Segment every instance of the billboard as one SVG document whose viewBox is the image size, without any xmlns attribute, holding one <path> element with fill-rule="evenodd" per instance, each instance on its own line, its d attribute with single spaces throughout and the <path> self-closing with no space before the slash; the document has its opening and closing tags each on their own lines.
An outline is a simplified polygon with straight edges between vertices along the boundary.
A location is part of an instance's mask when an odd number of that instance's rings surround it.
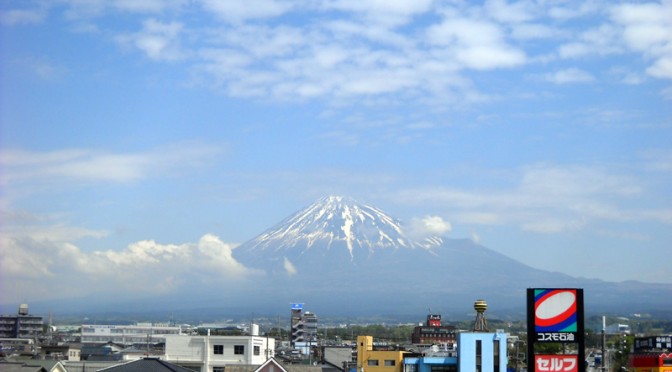
<svg viewBox="0 0 672 372">
<path fill-rule="evenodd" d="M 534 360 L 534 366 L 536 371 L 547 372 L 578 372 L 578 359 L 577 355 L 535 355 Z"/>
<path fill-rule="evenodd" d="M 635 338 L 634 343 L 634 347 L 635 351 L 648 351 L 658 349 L 658 350 L 667 349 L 672 349 L 672 336 L 651 336 L 647 337 L 639 337 Z"/>
<path fill-rule="evenodd" d="M 582 289 L 565 289 L 547 288 L 545 289 L 528 289 L 528 325 L 535 337 L 534 342 L 577 342 L 580 335 L 583 335 L 583 293 Z"/>
<path fill-rule="evenodd" d="M 575 288 L 527 288 L 527 311 L 528 355 L 533 358 L 534 364 L 529 366 L 530 371 L 555 372 L 585 372 L 585 363 L 579 361 L 585 360 L 585 339 L 583 289 Z M 577 354 L 539 355 L 534 355 L 534 345 L 539 343 L 576 343 Z"/>
</svg>

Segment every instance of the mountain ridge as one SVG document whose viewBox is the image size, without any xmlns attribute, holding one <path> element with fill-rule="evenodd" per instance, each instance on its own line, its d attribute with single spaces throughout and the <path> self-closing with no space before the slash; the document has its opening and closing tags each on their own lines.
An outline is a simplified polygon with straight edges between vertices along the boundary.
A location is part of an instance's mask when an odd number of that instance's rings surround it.
<svg viewBox="0 0 672 372">
<path fill-rule="evenodd" d="M 634 308 L 639 305 L 654 306 L 670 305 L 668 298 L 672 298 L 672 285 L 636 282 L 621 284 L 586 278 L 576 278 L 560 272 L 551 272 L 532 267 L 470 240 L 433 236 L 423 241 L 412 240 L 406 235 L 402 224 L 379 208 L 366 206 L 376 212 L 357 219 L 339 219 L 334 216 L 364 209 L 354 198 L 330 196 L 320 199 L 310 206 L 290 216 L 274 227 L 238 247 L 232 254 L 247 266 L 266 271 L 273 283 L 284 283 L 293 291 L 319 302 L 327 302 L 330 294 L 354 302 L 373 301 L 382 309 L 395 307 L 395 303 L 391 298 L 407 297 L 420 302 L 472 301 L 477 297 L 487 297 L 491 303 L 508 308 L 524 309 L 525 289 L 532 287 L 580 287 L 590 292 L 586 302 L 587 306 L 603 308 Z M 327 244 L 316 236 L 338 237 L 340 226 L 333 221 L 352 221 L 348 231 L 369 233 L 350 238 L 351 246 L 343 239 L 330 239 Z M 401 244 L 392 244 L 396 239 L 381 240 L 390 244 L 381 249 L 373 242 L 366 240 L 372 237 L 396 237 Z M 365 227 L 379 229 L 373 232 L 355 224 L 367 221 Z M 287 235 L 272 234 L 268 231 L 292 232 Z M 345 292 L 340 289 L 345 280 L 348 284 Z M 321 219 L 331 215 L 330 224 Z"/>
<path fill-rule="evenodd" d="M 31 308 L 44 307 L 50 311 L 63 311 L 80 313 L 109 311 L 113 309 L 143 310 L 166 309 L 173 311 L 208 308 L 239 314 L 289 311 L 289 302 L 304 302 L 315 313 L 334 316 L 343 315 L 347 316 L 393 314 L 402 316 L 424 314 L 429 307 L 453 314 L 463 314 L 476 299 L 487 299 L 490 313 L 509 314 L 515 319 L 525 317 L 526 288 L 584 288 L 586 314 L 622 313 L 669 313 L 672 306 L 672 284 L 635 282 L 609 282 L 537 269 L 466 238 L 457 239 L 433 235 L 423 240 L 409 239 L 402 223 L 379 208 L 361 205 L 355 199 L 344 197 L 326 197 L 290 216 L 234 249 L 230 255 L 250 270 L 247 277 L 223 281 L 216 278 L 203 278 L 196 273 L 180 280 L 185 284 L 169 294 L 140 296 L 123 298 L 103 292 L 84 297 L 31 303 Z M 350 224 L 348 229 L 342 228 L 345 223 Z"/>
</svg>

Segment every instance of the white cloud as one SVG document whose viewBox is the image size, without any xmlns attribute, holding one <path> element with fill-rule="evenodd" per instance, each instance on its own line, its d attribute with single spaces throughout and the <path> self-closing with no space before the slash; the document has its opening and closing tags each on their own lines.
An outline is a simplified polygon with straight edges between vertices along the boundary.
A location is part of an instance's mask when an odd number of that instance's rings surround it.
<svg viewBox="0 0 672 372">
<path fill-rule="evenodd" d="M 473 232 L 471 234 L 471 240 L 476 244 L 480 244 L 481 242 L 481 238 L 477 233 Z"/>
<path fill-rule="evenodd" d="M 46 15 L 46 11 L 43 9 L 32 9 L 28 10 L 24 9 L 11 9 L 11 10 L 0 11 L 0 23 L 5 25 L 12 26 L 23 24 L 34 24 L 41 23 L 45 19 Z"/>
<path fill-rule="evenodd" d="M 563 20 L 567 20 L 575 18 L 584 17 L 592 13 L 600 11 L 602 7 L 601 0 L 587 0 L 589 1 L 573 2 L 566 2 L 562 5 L 554 6 L 550 7 L 547 11 L 550 17 Z"/>
<path fill-rule="evenodd" d="M 534 16 L 532 7 L 532 3 L 525 1 L 521 1 L 509 3 L 507 0 L 487 0 L 484 7 L 486 12 L 494 19 L 500 22 L 507 23 L 522 23 L 531 20 Z"/>
<path fill-rule="evenodd" d="M 622 27 L 622 36 L 626 45 L 634 51 L 643 52 L 645 56 L 653 60 L 652 65 L 645 71 L 652 77 L 672 79 L 672 2 L 664 1 L 660 3 L 628 4 L 621 4 L 613 7 L 611 11 L 611 17 L 614 22 Z"/>
<path fill-rule="evenodd" d="M 450 222 L 443 220 L 443 218 L 438 216 L 426 216 L 422 218 L 413 218 L 410 223 L 407 229 L 408 235 L 417 239 L 434 236 L 443 236 L 452 230 L 452 226 Z"/>
<path fill-rule="evenodd" d="M 427 205 L 443 205 L 451 215 L 454 223 L 470 225 L 501 226 L 505 225 L 518 226 L 521 230 L 542 233 L 557 233 L 584 229 L 597 221 L 615 221 L 620 222 L 641 221 L 653 221 L 665 224 L 670 224 L 670 212 L 664 205 L 658 208 L 641 206 L 634 209 L 628 202 L 639 198 L 645 193 L 645 189 L 637 180 L 625 175 L 614 174 L 600 167 L 535 165 L 517 170 L 515 178 L 517 182 L 509 189 L 491 190 L 482 190 L 447 188 L 438 187 L 434 188 L 411 189 L 395 194 L 394 199 L 412 204 Z"/>
<path fill-rule="evenodd" d="M 288 275 L 291 276 L 295 275 L 298 272 L 296 268 L 290 260 L 286 257 L 284 259 L 283 266 Z"/>
<path fill-rule="evenodd" d="M 591 55 L 608 55 L 624 52 L 619 38 L 619 32 L 617 28 L 611 25 L 605 24 L 589 29 L 581 33 L 575 40 L 569 43 L 563 44 L 558 47 L 558 53 L 561 58 L 572 58 L 572 59 L 585 57 Z"/>
<path fill-rule="evenodd" d="M 65 15 L 68 19 L 80 21 L 91 18 L 102 17 L 111 13 L 138 14 L 160 14 L 170 10 L 179 10 L 189 3 L 189 0 L 88 0 L 61 0 L 66 6 Z"/>
<path fill-rule="evenodd" d="M 521 225 L 522 230 L 532 232 L 545 234 L 569 232 L 581 229 L 584 225 L 584 223 L 580 221 L 570 221 L 551 219 L 539 221 L 533 221 L 525 223 Z"/>
<path fill-rule="evenodd" d="M 152 176 L 178 171 L 182 168 L 200 166 L 207 163 L 212 155 L 218 154 L 222 150 L 210 145 L 199 143 L 184 143 L 153 149 L 145 152 L 131 153 L 110 153 L 87 149 L 70 149 L 45 152 L 35 152 L 18 149 L 10 149 L 0 150 L 0 164 L 3 168 L 2 183 L 9 184 L 16 182 L 35 180 L 41 180 L 115 182 L 132 182 Z"/>
<path fill-rule="evenodd" d="M 579 69 L 573 68 L 569 68 L 545 75 L 545 80 L 555 84 L 585 83 L 591 82 L 596 79 L 591 75 L 585 71 Z"/>
<path fill-rule="evenodd" d="M 507 44 L 503 32 L 497 24 L 485 21 L 465 18 L 448 17 L 441 24 L 432 26 L 428 30 L 428 39 L 435 46 L 447 49 L 464 67 L 479 70 L 484 70 L 513 67 L 524 64 L 526 60 L 525 52 Z"/>
<path fill-rule="evenodd" d="M 527 40 L 542 39 L 546 39 L 560 36 L 563 32 L 550 26 L 544 24 L 534 23 L 524 23 L 522 24 L 517 24 L 512 26 L 511 36 L 515 39 Z"/>
<path fill-rule="evenodd" d="M 200 0 L 201 4 L 206 10 L 211 12 L 221 19 L 233 23 L 241 23 L 248 20 L 270 18 L 279 16 L 290 10 L 293 6 L 292 1 L 272 0 L 229 0 L 225 1 L 213 0 Z"/>
<path fill-rule="evenodd" d="M 125 45 L 131 45 L 145 53 L 150 58 L 156 60 L 172 61 L 183 59 L 187 54 L 180 45 L 180 35 L 184 26 L 177 22 L 163 23 L 154 19 L 149 19 L 144 21 L 142 30 L 133 34 L 124 34 L 117 37 L 117 41 Z"/>
<path fill-rule="evenodd" d="M 5 228 L 0 233 L 0 244 L 4 247 L 0 252 L 0 276 L 4 302 L 21 301 L 32 298 L 51 299 L 57 292 L 59 297 L 82 296 L 103 291 L 120 291 L 132 294 L 144 293 L 173 292 L 191 285 L 202 285 L 201 281 L 210 281 L 214 278 L 232 281 L 244 280 L 255 272 L 245 267 L 233 258 L 232 251 L 235 246 L 224 242 L 213 234 L 205 234 L 197 243 L 162 244 L 152 240 L 138 241 L 123 249 L 87 252 L 71 242 L 85 236 L 100 237 L 105 234 L 81 228 L 62 226 L 26 226 L 19 228 Z M 84 287 L 76 284 L 83 282 L 91 284 Z M 148 287 L 137 283 L 151 283 Z M 5 283 L 16 283 L 12 287 Z"/>
<path fill-rule="evenodd" d="M 413 17 L 424 13 L 430 10 L 433 4 L 434 0 L 418 0 L 414 1 L 398 0 L 371 0 L 367 1 L 349 0 L 334 0 L 332 1 L 324 1 L 323 6 L 327 9 L 335 9 L 357 13 L 365 19 L 378 25 L 382 25 L 392 27 L 402 25 L 406 23 Z"/>
<path fill-rule="evenodd" d="M 140 1 L 136 0 L 115 0 L 107 3 L 111 6 L 117 9 L 133 13 L 159 13 L 169 8 L 173 8 L 181 6 L 185 4 L 186 0 L 144 0 Z"/>
</svg>

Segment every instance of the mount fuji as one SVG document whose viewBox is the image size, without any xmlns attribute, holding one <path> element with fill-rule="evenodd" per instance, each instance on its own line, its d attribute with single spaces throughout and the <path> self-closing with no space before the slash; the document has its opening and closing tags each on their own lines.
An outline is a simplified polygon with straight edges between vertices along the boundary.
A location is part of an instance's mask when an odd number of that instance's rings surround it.
<svg viewBox="0 0 672 372">
<path fill-rule="evenodd" d="M 328 196 L 303 209 L 235 249 L 233 255 L 240 263 L 263 272 L 254 293 L 270 301 L 310 303 L 313 310 L 328 313 L 338 311 L 343 313 L 370 312 L 394 314 L 424 312 L 429 307 L 452 311 L 468 311 L 475 299 L 485 298 L 492 308 L 511 313 L 524 314 L 526 287 L 584 287 L 586 312 L 620 311 L 643 312 L 667 306 L 672 295 L 672 285 L 634 282 L 615 283 L 592 279 L 576 278 L 560 273 L 536 269 L 487 248 L 468 239 L 448 239 L 444 237 L 433 237 L 418 241 L 407 236 L 403 224 L 380 209 L 343 196 Z"/>
<path fill-rule="evenodd" d="M 376 207 L 358 202 L 350 197 L 330 196 L 319 200 L 229 252 L 244 271 L 235 277 L 214 277 L 195 270 L 179 278 L 177 287 L 170 293 L 135 296 L 112 295 L 103 291 L 89 296 L 31 303 L 32 308 L 43 308 L 63 314 L 87 315 L 104 314 L 116 317 L 120 314 L 135 315 L 143 319 L 150 314 L 163 317 L 167 311 L 199 321 L 225 316 L 238 316 L 287 314 L 290 303 L 303 302 L 306 309 L 327 317 L 383 317 L 395 319 L 416 319 L 429 308 L 453 319 L 472 318 L 474 300 L 484 299 L 488 302 L 490 315 L 515 319 L 525 319 L 526 288 L 583 288 L 586 315 L 647 313 L 664 318 L 672 318 L 672 284 L 660 284 L 631 281 L 618 283 L 575 277 L 533 268 L 468 239 L 453 239 L 437 236 L 416 240 L 402 222 Z"/>
</svg>

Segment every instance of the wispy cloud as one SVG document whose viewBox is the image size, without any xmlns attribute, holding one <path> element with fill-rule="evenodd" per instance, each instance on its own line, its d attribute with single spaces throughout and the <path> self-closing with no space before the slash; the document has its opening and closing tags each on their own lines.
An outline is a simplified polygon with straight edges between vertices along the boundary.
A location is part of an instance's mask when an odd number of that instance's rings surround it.
<svg viewBox="0 0 672 372">
<path fill-rule="evenodd" d="M 148 19 L 143 24 L 142 30 L 136 33 L 119 35 L 116 39 L 120 43 L 127 46 L 132 46 L 142 51 L 150 58 L 154 60 L 174 61 L 184 58 L 187 54 L 180 45 L 180 34 L 184 26 L 177 22 L 164 23 L 153 19 Z"/>
<path fill-rule="evenodd" d="M 211 161 L 212 156 L 221 152 L 221 148 L 200 143 L 181 143 L 153 149 L 142 152 L 110 152 L 88 149 L 71 149 L 46 152 L 38 152 L 20 149 L 8 149 L 0 150 L 0 166 L 3 170 L 2 183 L 7 184 L 32 180 L 63 180 L 106 182 L 132 182 L 152 176 L 164 175 L 179 171 L 188 167 L 204 165 Z"/>
<path fill-rule="evenodd" d="M 128 14 L 145 16 L 135 31 L 109 30 L 120 45 L 137 50 L 152 60 L 186 64 L 194 83 L 217 88 L 232 96 L 269 98 L 274 100 L 341 99 L 382 96 L 404 97 L 433 96 L 435 101 L 458 100 L 473 102 L 487 96 L 472 84 L 472 73 L 502 69 L 515 69 L 529 64 L 544 65 L 553 70 L 538 73 L 551 83 L 561 84 L 591 81 L 596 72 L 584 68 L 577 70 L 564 64 L 562 60 L 611 55 L 628 51 L 642 54 L 652 62 L 645 72 L 656 78 L 670 78 L 670 41 L 670 2 L 614 5 L 597 1 L 560 5 L 490 0 L 481 5 L 467 4 L 442 4 L 433 0 L 413 1 L 373 1 L 363 2 L 344 0 L 311 3 L 299 0 L 215 1 L 211 0 L 185 1 L 150 0 L 141 2 L 125 0 L 103 1 L 68 0 L 62 4 L 73 20 L 94 20 L 109 14 Z M 39 21 L 48 11 L 23 10 L 6 11 L 6 23 Z M 205 22 L 195 24 L 179 16 L 182 12 L 206 12 Z M 562 22 L 577 18 L 586 18 L 586 28 L 572 28 Z M 534 47 L 539 39 L 547 40 L 551 49 L 542 55 Z M 623 82 L 632 84 L 637 70 Z M 325 21 L 313 22 L 322 15 Z M 88 23 L 97 29 L 101 25 Z"/>
<path fill-rule="evenodd" d="M 190 2 L 187 0 L 145 0 L 141 1 L 131 0 L 61 0 L 61 3 L 65 6 L 64 13 L 67 19 L 78 21 L 105 16 L 110 13 L 131 14 L 140 14 L 144 15 L 151 14 L 160 14 L 169 10 L 178 11 L 186 6 Z"/>
<path fill-rule="evenodd" d="M 653 206 L 634 208 L 629 205 L 628 201 L 639 197 L 645 190 L 641 184 L 631 177 L 612 173 L 601 167 L 536 165 L 519 169 L 516 186 L 509 189 L 475 190 L 442 187 L 413 189 L 395 193 L 393 198 L 410 203 L 443 205 L 454 223 L 481 225 L 509 225 L 518 226 L 521 230 L 542 233 L 557 233 L 584 229 L 593 221 L 653 221 L 666 224 L 670 223 L 670 211 L 663 206 L 659 208 Z"/>
<path fill-rule="evenodd" d="M 24 24 L 34 24 L 42 22 L 45 18 L 47 14 L 46 9 L 42 8 L 37 9 L 12 9 L 0 11 L 0 23 L 6 25 L 10 26 L 14 26 Z"/>
<path fill-rule="evenodd" d="M 241 23 L 245 21 L 250 20 L 269 18 L 280 16 L 290 10 L 293 5 L 291 1 L 273 0 L 232 0 L 228 1 L 206 0 L 199 0 L 204 8 L 223 20 L 234 23 Z"/>
<path fill-rule="evenodd" d="M 571 68 L 558 71 L 545 75 L 546 80 L 555 84 L 585 83 L 594 81 L 595 79 L 592 75 L 585 71 L 575 68 Z"/>
</svg>

